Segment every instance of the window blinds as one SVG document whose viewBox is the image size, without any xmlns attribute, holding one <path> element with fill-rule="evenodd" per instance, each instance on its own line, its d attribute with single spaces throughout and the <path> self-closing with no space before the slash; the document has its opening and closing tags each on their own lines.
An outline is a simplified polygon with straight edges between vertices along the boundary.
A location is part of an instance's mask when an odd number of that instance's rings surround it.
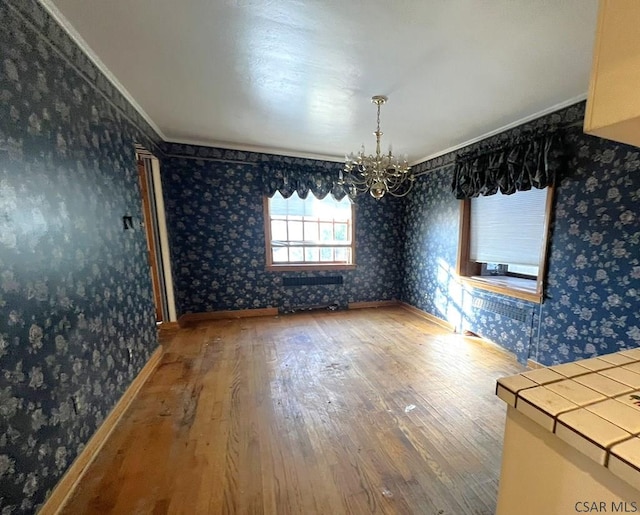
<svg viewBox="0 0 640 515">
<path fill-rule="evenodd" d="M 544 235 L 544 229 L 548 188 L 542 189 L 531 188 L 531 190 L 517 192 L 511 195 L 496 194 L 491 196 L 471 198 L 470 258 L 475 262 L 538 266 Z"/>
</svg>

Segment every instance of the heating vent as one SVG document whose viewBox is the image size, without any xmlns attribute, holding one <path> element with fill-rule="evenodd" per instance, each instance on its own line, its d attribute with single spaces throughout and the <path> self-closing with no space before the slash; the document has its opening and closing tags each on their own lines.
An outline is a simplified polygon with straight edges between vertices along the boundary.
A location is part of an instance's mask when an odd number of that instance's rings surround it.
<svg viewBox="0 0 640 515">
<path fill-rule="evenodd" d="M 343 276 L 317 276 L 315 277 L 283 277 L 283 286 L 296 286 L 319 285 L 343 285 Z"/>
<path fill-rule="evenodd" d="M 526 322 L 529 314 L 529 310 L 507 304 L 502 302 L 478 298 L 474 298 L 472 303 L 473 307 L 491 312 L 522 322 Z"/>
</svg>

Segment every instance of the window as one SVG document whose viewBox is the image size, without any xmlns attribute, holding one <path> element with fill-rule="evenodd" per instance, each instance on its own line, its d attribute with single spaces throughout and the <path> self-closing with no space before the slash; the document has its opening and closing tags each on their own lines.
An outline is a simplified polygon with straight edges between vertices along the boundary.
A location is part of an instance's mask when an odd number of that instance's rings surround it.
<svg viewBox="0 0 640 515">
<path fill-rule="evenodd" d="M 316 270 L 320 269 L 349 268 L 354 266 L 353 205 L 347 196 L 338 202 L 329 194 L 323 199 L 318 199 L 310 192 L 306 199 L 301 199 L 297 193 L 286 199 L 277 191 L 272 198 L 265 197 L 265 231 L 267 268 L 285 270 L 305 268 Z"/>
<path fill-rule="evenodd" d="M 508 195 L 499 194 L 462 201 L 460 242 L 458 260 L 458 273 L 472 286 L 539 303 L 542 299 L 549 223 L 553 192 L 553 187 L 542 189 L 533 189 Z"/>
</svg>

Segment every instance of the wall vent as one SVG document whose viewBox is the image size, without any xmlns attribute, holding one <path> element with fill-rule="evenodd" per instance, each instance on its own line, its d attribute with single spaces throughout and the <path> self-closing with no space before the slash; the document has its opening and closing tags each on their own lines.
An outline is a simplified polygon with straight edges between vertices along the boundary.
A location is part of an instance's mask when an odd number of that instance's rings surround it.
<svg viewBox="0 0 640 515">
<path fill-rule="evenodd" d="M 298 286 L 321 285 L 343 285 L 343 276 L 314 276 L 310 277 L 302 276 L 300 277 L 284 277 L 282 280 L 282 286 Z"/>
<path fill-rule="evenodd" d="M 494 313 L 522 322 L 527 322 L 530 310 L 523 308 L 510 305 L 502 302 L 484 299 L 475 297 L 472 304 L 474 308 L 480 309 Z"/>
</svg>

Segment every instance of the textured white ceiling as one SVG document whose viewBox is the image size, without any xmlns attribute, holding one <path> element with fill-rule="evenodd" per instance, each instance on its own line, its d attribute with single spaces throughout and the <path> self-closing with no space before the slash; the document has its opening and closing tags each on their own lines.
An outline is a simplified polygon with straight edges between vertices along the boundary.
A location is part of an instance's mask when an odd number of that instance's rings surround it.
<svg viewBox="0 0 640 515">
<path fill-rule="evenodd" d="M 297 155 L 339 157 L 364 145 L 373 151 L 376 107 L 370 102 L 371 95 L 382 94 L 390 97 L 381 114 L 384 149 L 392 142 L 394 151 L 416 161 L 551 108 L 583 98 L 587 90 L 596 20 L 597 0 L 185 0 L 41 0 L 52 11 L 73 28 L 168 140 Z"/>
</svg>

